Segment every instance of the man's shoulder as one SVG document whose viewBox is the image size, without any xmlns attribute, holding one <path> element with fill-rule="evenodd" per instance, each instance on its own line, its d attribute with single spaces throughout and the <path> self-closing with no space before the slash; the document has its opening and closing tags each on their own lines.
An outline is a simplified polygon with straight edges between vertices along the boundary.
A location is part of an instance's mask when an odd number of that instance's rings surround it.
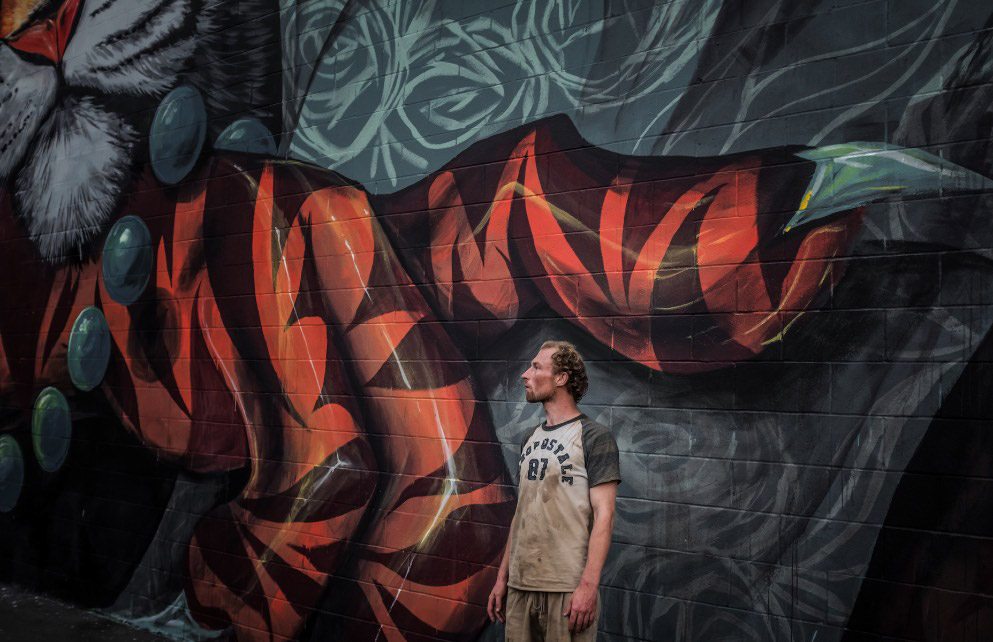
<svg viewBox="0 0 993 642">
<path fill-rule="evenodd" d="M 608 427 L 584 415 L 581 420 L 583 436 L 587 439 L 592 438 L 600 438 L 609 437 L 609 439 L 616 441 L 612 432 Z"/>
<path fill-rule="evenodd" d="M 618 443 L 609 428 L 598 422 L 584 419 L 583 426 L 583 447 L 588 473 L 588 481 L 591 488 L 602 483 L 617 481 L 621 481 Z"/>
<path fill-rule="evenodd" d="M 542 424 L 538 423 L 525 429 L 521 435 L 520 444 L 523 450 L 524 447 L 538 429 L 540 429 Z"/>
</svg>

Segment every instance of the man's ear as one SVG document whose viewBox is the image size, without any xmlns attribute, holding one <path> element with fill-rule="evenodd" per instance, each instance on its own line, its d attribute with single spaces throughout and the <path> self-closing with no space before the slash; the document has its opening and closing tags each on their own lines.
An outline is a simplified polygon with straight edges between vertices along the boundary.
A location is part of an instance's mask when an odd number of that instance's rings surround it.
<svg viewBox="0 0 993 642">
<path fill-rule="evenodd" d="M 556 374 L 555 379 L 556 386 L 565 386 L 568 381 L 569 377 L 569 372 L 560 372 Z"/>
</svg>

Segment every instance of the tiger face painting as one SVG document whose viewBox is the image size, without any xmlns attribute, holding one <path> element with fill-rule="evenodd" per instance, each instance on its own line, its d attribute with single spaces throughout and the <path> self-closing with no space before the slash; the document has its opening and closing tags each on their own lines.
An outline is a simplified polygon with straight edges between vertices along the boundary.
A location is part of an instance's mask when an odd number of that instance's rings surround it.
<svg viewBox="0 0 993 642">
<path fill-rule="evenodd" d="M 253 109 L 252 104 L 271 104 L 275 95 L 271 89 L 234 83 L 244 64 L 263 74 L 275 72 L 277 62 L 250 43 L 271 41 L 273 27 L 260 20 L 243 24 L 236 35 L 228 26 L 264 11 L 268 3 L 260 1 L 240 3 L 237 16 L 214 0 L 165 0 L 139 5 L 123 0 L 60 0 L 5 0 L 0 29 L 0 180 L 12 198 L 14 210 L 45 258 L 54 262 L 84 258 L 86 244 L 98 235 L 120 201 L 136 167 L 150 111 L 164 94 L 182 80 L 209 90 L 207 100 L 213 114 L 241 112 L 266 119 L 269 107 Z M 222 52 L 238 53 L 238 61 L 206 67 L 195 65 L 195 60 Z"/>
</svg>

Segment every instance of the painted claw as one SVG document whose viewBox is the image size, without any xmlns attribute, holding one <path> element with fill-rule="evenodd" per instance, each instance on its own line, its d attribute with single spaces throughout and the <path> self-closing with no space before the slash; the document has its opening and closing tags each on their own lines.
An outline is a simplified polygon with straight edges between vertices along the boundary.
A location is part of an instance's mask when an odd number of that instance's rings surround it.
<svg viewBox="0 0 993 642">
<path fill-rule="evenodd" d="M 920 149 L 893 149 L 881 143 L 856 142 L 822 147 L 801 152 L 797 156 L 816 162 L 816 168 L 797 211 L 783 229 L 783 233 L 842 211 L 895 196 L 923 197 L 940 194 L 951 194 L 993 189 L 993 180 Z"/>
</svg>

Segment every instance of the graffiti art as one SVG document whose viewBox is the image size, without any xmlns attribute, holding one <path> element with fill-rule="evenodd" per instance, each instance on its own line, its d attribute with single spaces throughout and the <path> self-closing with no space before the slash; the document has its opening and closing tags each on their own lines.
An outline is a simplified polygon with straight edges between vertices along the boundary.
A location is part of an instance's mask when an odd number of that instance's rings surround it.
<svg viewBox="0 0 993 642">
<path fill-rule="evenodd" d="M 592 391 L 582 407 L 617 435 L 623 472 L 614 542 L 604 577 L 602 640 L 841 639 L 864 632 L 914 639 L 915 618 L 877 612 L 878 600 L 917 600 L 948 639 L 976 639 L 983 588 L 928 539 L 937 530 L 978 558 L 993 525 L 966 526 L 956 503 L 906 524 L 916 493 L 951 493 L 962 505 L 991 500 L 978 429 L 962 426 L 991 417 L 982 387 L 991 325 L 993 35 L 990 9 L 955 0 L 931 3 L 754 2 L 651 3 L 623 0 L 486 3 L 241 0 L 235 12 L 219 0 L 15 0 L 0 4 L 0 262 L 8 276 L 0 282 L 0 578 L 53 592 L 149 630 L 196 640 L 492 640 L 501 634 L 484 612 L 514 510 L 513 462 L 520 435 L 539 420 L 517 379 L 543 339 L 562 336 L 579 345 L 589 365 Z M 908 575 L 892 560 L 929 554 L 931 574 Z M 941 437 L 961 429 L 955 451 Z M 936 490 L 954 476 L 957 491 Z"/>
</svg>

